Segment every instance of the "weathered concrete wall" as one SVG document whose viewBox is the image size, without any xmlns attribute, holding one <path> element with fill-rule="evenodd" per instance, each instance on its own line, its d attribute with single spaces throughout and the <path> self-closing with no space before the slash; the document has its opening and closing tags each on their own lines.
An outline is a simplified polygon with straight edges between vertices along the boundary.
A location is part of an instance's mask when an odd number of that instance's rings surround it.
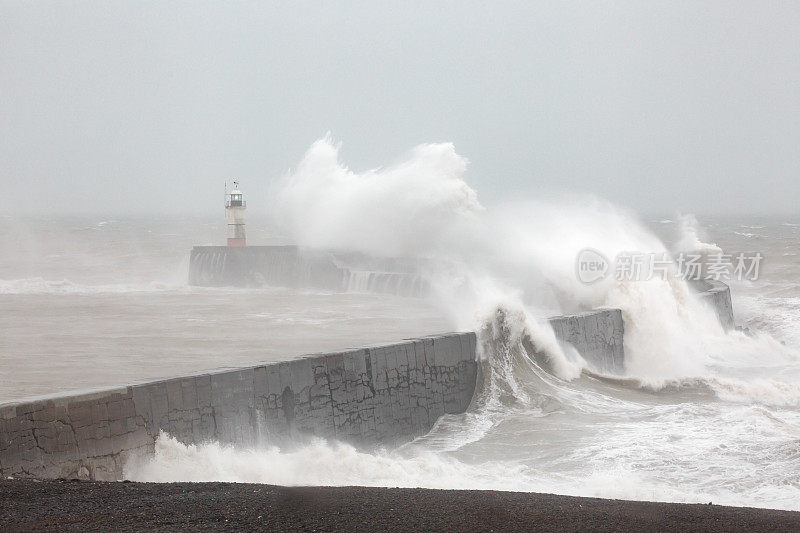
<svg viewBox="0 0 800 533">
<path fill-rule="evenodd" d="M 260 246 L 238 247 L 216 246 L 199 246 L 193 248 L 190 255 L 189 284 L 204 286 L 258 286 L 267 285 L 289 287 L 297 287 L 308 286 L 313 281 L 322 288 L 337 289 L 341 287 L 346 276 L 346 272 L 334 263 L 329 254 L 323 253 L 301 252 L 297 246 Z"/>
<path fill-rule="evenodd" d="M 428 285 L 419 274 L 422 260 L 374 258 L 355 253 L 339 253 L 304 250 L 294 246 L 251 246 L 245 247 L 199 246 L 192 249 L 189 268 L 189 284 L 203 286 L 270 286 L 316 288 L 339 291 L 380 292 L 411 296 L 423 295 L 428 289 Z"/>
<path fill-rule="evenodd" d="M 475 333 L 462 333 L 436 336 L 328 354 L 314 355 L 252 367 L 228 368 L 73 395 L 62 395 L 0 405 L 0 474 L 48 477 L 79 477 L 106 480 L 119 479 L 129 456 L 152 454 L 157 435 L 162 429 L 187 444 L 211 440 L 240 445 L 294 443 L 309 435 L 341 440 L 364 446 L 397 443 L 428 432 L 440 415 L 465 411 L 473 397 L 478 369 Z M 554 317 L 550 320 L 558 339 L 575 347 L 591 363 L 603 371 L 622 372 L 624 364 L 622 313 L 617 309 L 602 309 L 578 315 Z"/>
<path fill-rule="evenodd" d="M 301 440 L 308 435 L 333 438 L 365 446 L 397 443 L 428 432 L 441 414 L 465 412 L 473 396 L 476 380 L 476 336 L 472 333 L 456 333 L 328 354 L 313 355 L 270 364 L 217 370 L 82 394 L 47 397 L 24 402 L 0 405 L 0 472 L 3 476 L 78 477 L 106 480 L 118 480 L 129 456 L 152 454 L 160 429 L 188 444 L 211 440 L 235 444 L 279 443 Z"/>
<path fill-rule="evenodd" d="M 624 325 L 621 309 L 602 308 L 580 314 L 564 316 L 552 317 L 549 321 L 558 340 L 571 345 L 580 353 L 583 358 L 600 371 L 621 374 L 624 369 L 624 349 L 623 345 Z"/>
<path fill-rule="evenodd" d="M 701 299 L 713 308 L 723 327 L 727 330 L 735 328 L 735 324 L 730 289 L 728 285 L 720 281 L 712 280 L 700 280 L 692 282 L 692 286 L 697 292 Z"/>
</svg>

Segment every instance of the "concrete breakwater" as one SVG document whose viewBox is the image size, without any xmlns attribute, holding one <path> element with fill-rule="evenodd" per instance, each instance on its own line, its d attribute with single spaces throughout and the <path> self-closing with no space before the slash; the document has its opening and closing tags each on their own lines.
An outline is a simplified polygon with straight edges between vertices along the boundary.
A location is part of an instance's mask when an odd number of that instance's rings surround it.
<svg viewBox="0 0 800 533">
<path fill-rule="evenodd" d="M 480 370 L 475 333 L 454 333 L 327 354 L 314 355 L 249 367 L 231 368 L 133 384 L 112 389 L 48 397 L 0 405 L 0 472 L 3 476 L 72 477 L 108 480 L 121 479 L 125 463 L 132 457 L 152 455 L 156 438 L 162 430 L 188 444 L 212 440 L 236 445 L 291 444 L 312 435 L 365 446 L 397 444 L 428 432 L 442 414 L 465 412 L 472 399 Z M 578 315 L 551 318 L 558 339 L 571 344 L 599 369 L 621 372 L 624 363 L 622 318 L 620 310 L 604 309 Z"/>
<path fill-rule="evenodd" d="M 576 315 L 571 315 L 552 317 L 549 322 L 558 340 L 575 348 L 588 363 L 601 372 L 620 374 L 624 372 L 624 324 L 621 309 L 603 308 Z"/>
<path fill-rule="evenodd" d="M 697 292 L 703 302 L 712 307 L 723 327 L 727 330 L 732 329 L 736 327 L 734 318 L 730 287 L 726 284 L 720 281 L 714 280 L 701 280 L 692 282 L 692 286 Z"/>
<path fill-rule="evenodd" d="M 236 286 L 249 287 L 272 286 L 296 288 L 314 288 L 326 290 L 390 293 L 405 296 L 419 296 L 427 291 L 427 284 L 419 273 L 424 264 L 421 260 L 394 258 L 372 258 L 356 253 L 332 252 L 307 250 L 294 246 L 259 246 L 237 247 L 215 246 L 196 246 L 190 251 L 189 284 L 200 286 Z"/>
<path fill-rule="evenodd" d="M 111 480 L 121 479 L 125 462 L 132 457 L 152 455 L 156 438 L 162 429 L 187 444 L 212 440 L 236 445 L 276 444 L 294 442 L 310 434 L 363 445 L 394 444 L 428 432 L 441 414 L 465 412 L 473 396 L 478 368 L 475 333 L 453 333 L 334 353 L 315 355 L 250 367 L 222 369 L 91 392 L 48 397 L 0 405 L 0 472 L 3 476 L 72 477 Z"/>
<path fill-rule="evenodd" d="M 428 432 L 442 415 L 465 412 L 472 400 L 481 370 L 475 333 L 453 333 L 325 354 L 310 355 L 282 361 L 197 373 L 102 390 L 40 398 L 0 404 L 0 476 L 71 477 L 110 480 L 120 479 L 128 459 L 153 455 L 155 439 L 164 430 L 188 445 L 212 440 L 234 445 L 292 444 L 311 435 L 345 441 L 364 447 L 397 444 Z M 549 320 L 558 341 L 573 346 L 594 368 L 604 372 L 623 373 L 625 361 L 623 315 L 619 309 L 600 309 L 577 315 L 554 317 Z M 706 296 L 725 319 L 733 323 L 728 287 L 710 284 Z"/>
<path fill-rule="evenodd" d="M 249 247 L 195 246 L 190 253 L 189 284 L 200 286 L 233 286 L 252 287 L 269 286 L 299 288 L 316 288 L 326 290 L 388 293 L 405 296 L 422 296 L 430 289 L 422 273 L 427 265 L 424 261 L 398 258 L 375 258 L 356 253 L 317 251 L 288 246 L 253 246 Z M 733 329 L 735 325 L 729 287 L 724 282 L 713 280 L 691 281 L 691 286 L 703 301 L 712 307 L 725 329 Z M 622 370 L 616 355 L 602 364 L 606 369 Z M 576 336 L 574 331 L 567 329 L 558 337 L 567 340 Z M 589 335 L 594 335 L 596 330 L 590 330 Z M 600 331 L 606 326 L 599 324 Z"/>
</svg>

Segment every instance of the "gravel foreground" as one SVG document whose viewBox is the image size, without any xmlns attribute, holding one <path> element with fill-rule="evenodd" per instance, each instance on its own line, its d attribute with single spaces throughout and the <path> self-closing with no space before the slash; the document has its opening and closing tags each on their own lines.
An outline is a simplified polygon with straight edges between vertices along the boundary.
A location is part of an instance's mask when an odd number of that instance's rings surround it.
<svg viewBox="0 0 800 533">
<path fill-rule="evenodd" d="M 429 530 L 448 531 L 519 531 L 524 530 L 557 531 L 645 531 L 800 531 L 800 512 L 708 505 L 641 502 L 513 492 L 350 487 L 292 487 L 231 483 L 171 483 L 167 484 L 116 482 L 1 480 L 0 485 L 0 531 L 58 530 L 63 531 L 194 531 L 198 530 L 339 531 Z"/>
</svg>

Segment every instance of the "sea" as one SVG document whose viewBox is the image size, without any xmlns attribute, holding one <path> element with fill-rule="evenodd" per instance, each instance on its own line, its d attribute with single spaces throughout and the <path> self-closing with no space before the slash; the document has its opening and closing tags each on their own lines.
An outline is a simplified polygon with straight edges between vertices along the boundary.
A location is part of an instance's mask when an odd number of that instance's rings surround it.
<svg viewBox="0 0 800 533">
<path fill-rule="evenodd" d="M 192 245 L 224 243 L 224 218 L 217 216 L 0 216 L 0 401 L 122 384 L 133 381 L 458 330 L 478 332 L 481 378 L 471 405 L 464 414 L 443 416 L 429 433 L 397 448 L 358 449 L 345 443 L 319 440 L 286 449 L 265 441 L 253 447 L 231 447 L 212 442 L 191 446 L 163 433 L 152 458 L 125 468 L 125 478 L 144 481 L 222 481 L 296 485 L 351 485 L 509 490 L 625 499 L 706 503 L 800 510 L 800 219 L 794 216 L 641 215 L 596 198 L 536 200 L 484 207 L 463 180 L 463 166 L 450 145 L 425 145 L 395 166 L 358 175 L 339 164 L 335 146 L 324 140 L 314 146 L 277 192 L 273 207 L 284 223 L 276 226 L 273 218 L 248 219 L 248 241 L 253 244 L 295 243 L 314 248 L 348 249 L 384 256 L 418 256 L 443 266 L 427 273 L 432 291 L 422 298 L 383 293 L 274 287 L 214 288 L 188 286 L 188 257 Z M 611 259 L 621 252 L 668 253 L 673 260 L 681 249 L 762 255 L 759 271 L 748 279 L 730 279 L 737 330 L 725 331 L 677 274 L 665 279 L 607 279 L 592 285 L 577 278 L 574 259 L 587 247 Z M 545 317 L 603 306 L 621 307 L 625 321 L 625 371 L 620 375 L 606 375 L 554 341 Z M 525 337 L 550 358 L 548 366 L 524 348 Z"/>
<path fill-rule="evenodd" d="M 522 352 L 483 354 L 489 377 L 466 414 L 444 417 L 431 432 L 398 449 L 365 452 L 342 443 L 319 442 L 287 452 L 267 444 L 255 449 L 227 448 L 214 443 L 191 447 L 165 436 L 159 440 L 155 459 L 128 474 L 132 479 L 158 481 L 215 480 L 300 485 L 359 485 L 516 490 L 631 499 L 729 504 L 800 510 L 800 224 L 791 220 L 762 218 L 700 218 L 710 240 L 725 250 L 758 251 L 765 255 L 759 280 L 732 283 L 736 322 L 749 330 L 764 352 L 743 361 L 739 353 L 712 361 L 699 373 L 656 388 L 632 382 L 605 380 L 589 373 L 568 380 L 547 373 Z M 458 329 L 446 313 L 427 299 L 381 294 L 279 288 L 208 288 L 187 286 L 188 256 L 191 245 L 216 242 L 225 237 L 216 218 L 72 217 L 8 217 L 0 219 L 0 401 L 112 385 L 206 369 L 281 359 L 288 356 L 406 338 Z M 675 223 L 652 217 L 645 223 L 655 234 L 666 233 Z M 286 237 L 265 230 L 252 236 L 266 243 L 281 243 Z"/>
</svg>

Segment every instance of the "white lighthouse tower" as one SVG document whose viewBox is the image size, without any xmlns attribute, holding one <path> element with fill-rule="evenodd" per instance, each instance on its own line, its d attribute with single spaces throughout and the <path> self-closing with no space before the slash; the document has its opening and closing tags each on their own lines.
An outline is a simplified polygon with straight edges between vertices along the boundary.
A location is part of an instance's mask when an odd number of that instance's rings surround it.
<svg viewBox="0 0 800 533">
<path fill-rule="evenodd" d="M 226 187 L 226 200 L 225 198 L 227 225 L 227 246 L 243 247 L 246 245 L 245 232 L 245 215 L 246 203 L 243 199 L 243 194 L 239 189 L 239 185 L 238 181 L 234 181 L 232 190 L 229 194 Z"/>
</svg>

